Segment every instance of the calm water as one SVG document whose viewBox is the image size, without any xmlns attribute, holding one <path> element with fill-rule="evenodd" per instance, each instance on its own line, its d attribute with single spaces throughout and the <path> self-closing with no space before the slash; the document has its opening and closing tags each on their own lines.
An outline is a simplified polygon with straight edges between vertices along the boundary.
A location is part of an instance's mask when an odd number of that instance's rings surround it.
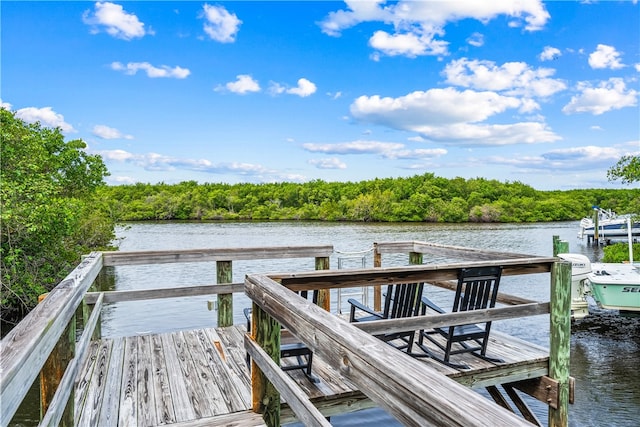
<svg viewBox="0 0 640 427">
<path fill-rule="evenodd" d="M 569 242 L 571 251 L 586 254 L 593 262 L 601 258 L 600 249 L 590 247 L 576 238 L 578 222 L 515 225 L 511 224 L 459 224 L 453 225 L 423 224 L 378 224 L 281 222 L 273 223 L 137 223 L 118 228 L 119 246 L 122 251 L 298 245 L 333 245 L 336 252 L 331 258 L 331 268 L 337 268 L 341 256 L 345 268 L 361 268 L 362 259 L 350 255 L 364 256 L 366 267 L 372 267 L 372 242 L 416 240 L 445 244 L 545 256 L 552 255 L 552 236 L 556 235 Z M 597 313 L 573 326 L 571 349 L 571 375 L 576 378 L 576 403 L 570 407 L 570 426 L 640 426 L 640 375 L 637 368 L 640 357 L 640 318 L 620 317 L 617 312 L 593 308 Z M 102 329 L 104 336 L 118 336 L 213 326 L 217 314 L 207 309 L 207 296 L 167 300 L 113 304 L 105 308 Z M 167 287 L 216 283 L 215 262 L 154 266 L 132 266 L 118 267 L 111 270 L 119 289 Z M 246 273 L 308 270 L 315 268 L 313 259 L 233 262 L 233 282 L 242 282 Z M 492 327 L 548 347 L 548 315 L 495 323 Z M 549 298 L 549 274 L 504 278 L 501 285 L 502 292 L 543 301 Z M 331 418 L 335 425 L 393 425 L 393 420 L 381 411 L 373 411 Z M 242 308 L 251 305 L 246 297 L 234 296 L 235 322 L 243 322 Z M 383 256 L 383 266 L 408 264 L 408 255 Z M 537 401 L 527 400 L 543 424 L 547 421 L 546 408 Z M 445 298 L 447 291 L 437 291 L 432 299 Z M 23 416 L 21 424 L 28 425 L 34 416 Z M 425 262 L 439 262 L 425 256 Z"/>
</svg>

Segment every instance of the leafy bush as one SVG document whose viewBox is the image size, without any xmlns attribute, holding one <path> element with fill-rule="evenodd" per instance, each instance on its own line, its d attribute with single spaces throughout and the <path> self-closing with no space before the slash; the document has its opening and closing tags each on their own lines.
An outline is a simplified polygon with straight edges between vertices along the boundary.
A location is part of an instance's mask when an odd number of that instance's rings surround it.
<svg viewBox="0 0 640 427">
<path fill-rule="evenodd" d="M 603 252 L 603 262 L 612 263 L 617 263 L 627 261 L 629 261 L 629 251 L 627 243 L 617 243 L 604 247 Z M 640 262 L 640 243 L 633 243 L 633 258 L 635 262 Z"/>
<path fill-rule="evenodd" d="M 95 197 L 95 190 L 104 184 L 103 179 L 108 173 L 100 157 L 87 154 L 84 150 L 86 146 L 82 140 L 65 141 L 60 129 L 44 128 L 39 123 L 28 124 L 17 118 L 14 113 L 0 108 L 1 155 L 0 160 L 0 211 L 1 231 L 0 244 L 1 272 L 0 305 L 2 325 L 16 322 L 35 306 L 39 295 L 50 290 L 80 262 L 81 255 L 93 250 L 106 249 L 114 237 L 114 220 L 106 216 L 99 207 L 104 204 Z"/>
</svg>

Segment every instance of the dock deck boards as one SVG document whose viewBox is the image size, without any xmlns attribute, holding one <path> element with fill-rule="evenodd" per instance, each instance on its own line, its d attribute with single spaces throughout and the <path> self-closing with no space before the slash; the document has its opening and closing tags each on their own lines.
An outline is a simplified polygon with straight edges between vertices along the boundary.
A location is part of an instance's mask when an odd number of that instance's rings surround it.
<svg viewBox="0 0 640 427">
<path fill-rule="evenodd" d="M 262 418 L 251 411 L 250 373 L 247 367 L 243 342 L 245 326 L 238 325 L 225 328 L 211 328 L 122 338 L 106 339 L 93 342 L 76 387 L 75 415 L 77 426 L 153 426 L 166 425 L 188 427 L 211 425 L 229 425 L 246 426 L 263 425 Z M 417 359 L 461 383 L 473 387 L 482 387 L 541 376 L 548 374 L 548 351 L 531 343 L 493 331 L 488 354 L 504 359 L 504 364 L 494 364 L 467 354 L 456 358 L 470 365 L 471 370 L 459 371 L 428 358 Z M 373 406 L 366 398 L 335 370 L 316 357 L 314 361 L 314 374 L 320 379 L 319 383 L 312 383 L 299 371 L 291 371 L 291 375 L 322 411 L 338 413 Z M 291 412 L 283 409 L 282 418 L 292 420 Z"/>
</svg>

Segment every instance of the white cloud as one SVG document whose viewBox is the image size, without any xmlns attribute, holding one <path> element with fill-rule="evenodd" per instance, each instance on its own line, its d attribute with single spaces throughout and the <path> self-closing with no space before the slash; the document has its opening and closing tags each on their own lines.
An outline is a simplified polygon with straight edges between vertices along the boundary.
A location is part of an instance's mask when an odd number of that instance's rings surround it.
<svg viewBox="0 0 640 427">
<path fill-rule="evenodd" d="M 484 45 L 484 38 L 483 34 L 476 32 L 474 32 L 467 40 L 467 42 L 471 45 L 475 47 L 480 47 Z"/>
<path fill-rule="evenodd" d="M 599 115 L 609 111 L 637 105 L 638 91 L 631 89 L 627 89 L 623 80 L 619 78 L 611 78 L 607 81 L 602 81 L 599 85 L 595 87 L 589 82 L 578 82 L 577 89 L 580 93 L 572 97 L 569 103 L 563 107 L 562 111 L 566 114 L 581 113 L 590 113 L 595 115 Z"/>
<path fill-rule="evenodd" d="M 119 62 L 113 62 L 111 65 L 112 70 L 121 71 L 128 75 L 134 75 L 141 70 L 145 72 L 149 78 L 171 78 L 184 79 L 190 75 L 190 70 L 188 69 L 177 66 L 173 68 L 165 65 L 158 67 L 154 66 L 147 62 L 130 62 L 125 65 Z"/>
<path fill-rule="evenodd" d="M 362 154 L 377 154 L 384 158 L 393 159 L 405 159 L 428 158 L 440 157 L 448 152 L 444 149 L 407 149 L 405 144 L 365 140 L 358 140 L 354 141 L 339 143 L 327 143 L 323 144 L 313 143 L 309 143 L 303 144 L 303 148 L 310 152 L 319 152 L 327 154 L 355 155 Z"/>
<path fill-rule="evenodd" d="M 231 92 L 243 95 L 252 92 L 259 92 L 261 89 L 259 85 L 258 81 L 254 80 L 250 75 L 243 74 L 236 76 L 236 81 L 226 83 L 224 86 L 219 86 L 214 90 L 219 91 L 227 90 Z"/>
<path fill-rule="evenodd" d="M 135 184 L 136 182 L 137 181 L 133 178 L 128 176 L 114 176 L 112 175 L 106 178 L 106 180 L 108 183 L 116 185 L 131 184 Z"/>
<path fill-rule="evenodd" d="M 526 170 L 562 171 L 560 172 L 606 169 L 619 160 L 622 155 L 636 155 L 640 154 L 640 141 L 634 141 L 635 151 L 626 147 L 631 144 L 622 144 L 615 146 L 582 146 L 551 150 L 538 156 L 520 156 L 516 155 L 509 157 L 494 156 L 484 159 L 485 162 L 498 165 L 507 165 Z"/>
<path fill-rule="evenodd" d="M 523 62 L 508 62 L 498 67 L 493 61 L 469 60 L 465 57 L 451 62 L 445 67 L 443 74 L 446 78 L 447 83 L 482 90 L 503 91 L 508 95 L 522 95 L 530 97 L 547 97 L 567 88 L 566 84 L 562 80 L 550 78 L 555 74 L 555 69 L 545 68 L 534 69 Z"/>
<path fill-rule="evenodd" d="M 3 108 L 10 111 L 12 110 L 12 104 L 5 102 L 0 99 L 0 108 Z"/>
<path fill-rule="evenodd" d="M 241 177 L 242 181 L 250 180 L 260 182 L 280 182 L 284 181 L 297 182 L 304 182 L 307 178 L 299 174 L 283 173 L 258 164 L 239 162 L 228 162 L 214 163 L 207 159 L 197 159 L 183 158 L 154 153 L 137 154 L 118 149 L 119 150 L 108 150 L 94 151 L 95 154 L 101 155 L 105 162 L 116 162 L 129 164 L 151 172 L 160 172 L 182 170 L 211 174 L 224 175 L 233 175 Z"/>
<path fill-rule="evenodd" d="M 298 87 L 291 88 L 286 91 L 289 94 L 297 95 L 301 97 L 306 97 L 316 92 L 317 89 L 315 84 L 305 78 L 300 78 L 297 83 L 298 83 Z"/>
<path fill-rule="evenodd" d="M 114 128 L 109 127 L 105 125 L 95 125 L 92 131 L 92 134 L 102 139 L 133 139 L 133 136 L 129 135 L 123 134 L 118 130 Z"/>
<path fill-rule="evenodd" d="M 545 46 L 544 50 L 543 51 L 539 56 L 540 61 L 545 61 L 554 60 L 561 56 L 561 51 L 558 49 L 554 47 L 549 46 Z"/>
<path fill-rule="evenodd" d="M 33 107 L 19 109 L 16 113 L 16 117 L 29 123 L 39 122 L 46 127 L 55 127 L 59 128 L 66 133 L 76 132 L 72 125 L 66 123 L 62 114 L 57 113 L 50 107 L 37 108 Z"/>
<path fill-rule="evenodd" d="M 97 152 L 106 160 L 130 163 L 143 168 L 149 171 L 171 171 L 177 169 L 219 174 L 231 173 L 244 176 L 251 175 L 273 174 L 275 172 L 261 165 L 238 162 L 219 163 L 215 164 L 207 159 L 195 159 L 181 158 L 154 153 L 136 154 L 121 150 L 103 150 Z"/>
<path fill-rule="evenodd" d="M 309 164 L 316 167 L 320 169 L 345 169 L 348 167 L 345 163 L 334 157 L 330 158 L 318 159 L 312 159 L 308 161 Z"/>
<path fill-rule="evenodd" d="M 204 32 L 212 39 L 224 43 L 230 43 L 234 42 L 238 31 L 242 21 L 238 19 L 236 15 L 228 12 L 223 6 L 213 6 L 206 4 L 203 7 L 203 16 L 207 21 L 204 25 Z"/>
<path fill-rule="evenodd" d="M 447 53 L 447 41 L 435 39 L 444 36 L 444 29 L 447 23 L 468 19 L 475 19 L 484 23 L 500 15 L 506 15 L 512 19 L 510 26 L 524 25 L 526 30 L 533 31 L 541 29 L 550 17 L 540 0 L 523 0 L 516 2 L 497 1 L 491 2 L 423 1 L 424 2 L 402 0 L 394 4 L 387 4 L 382 0 L 368 1 L 346 0 L 347 9 L 332 12 L 319 24 L 323 32 L 332 36 L 339 36 L 342 31 L 364 22 L 380 22 L 393 25 L 395 33 L 391 34 L 384 31 L 375 31 L 368 43 L 380 52 L 389 55 L 402 55 L 413 57 L 420 55 L 442 55 Z M 482 43 L 482 39 L 473 35 L 469 42 L 476 46 Z M 379 60 L 379 54 L 371 56 L 373 60 Z"/>
<path fill-rule="evenodd" d="M 620 53 L 615 48 L 615 47 L 602 44 L 598 44 L 596 50 L 589 55 L 588 63 L 592 68 L 597 69 L 609 68 L 610 69 L 619 69 L 625 67 L 620 61 Z"/>
<path fill-rule="evenodd" d="M 108 2 L 96 2 L 93 14 L 88 10 L 83 13 L 83 22 L 88 25 L 92 26 L 92 33 L 96 34 L 100 32 L 101 28 L 110 35 L 117 38 L 125 40 L 130 40 L 134 38 L 140 38 L 147 34 L 154 34 L 150 31 L 145 31 L 144 23 L 140 22 L 136 15 L 125 12 L 121 5 Z"/>
<path fill-rule="evenodd" d="M 526 100 L 510 97 L 487 91 L 479 92 L 468 90 L 460 92 L 453 88 L 431 89 L 425 92 L 418 91 L 397 98 L 374 96 L 362 96 L 356 99 L 350 107 L 353 117 L 359 120 L 386 126 L 395 129 L 413 131 L 429 139 L 462 144 L 483 145 L 499 145 L 525 143 L 550 142 L 561 139 L 542 123 L 526 122 L 511 124 L 478 124 L 493 116 L 511 109 L 530 107 Z"/>
<path fill-rule="evenodd" d="M 432 34 L 418 34 L 414 33 L 394 34 L 390 34 L 384 31 L 376 31 L 369 41 L 370 46 L 389 56 L 396 56 L 400 55 L 412 58 L 417 56 L 430 55 L 443 55 L 447 53 L 447 49 L 448 43 L 441 40 L 434 40 Z"/>
<path fill-rule="evenodd" d="M 291 88 L 279 83 L 275 82 L 270 82 L 269 91 L 270 95 L 279 95 L 284 93 L 289 94 L 296 95 L 302 97 L 306 97 L 311 95 L 316 92 L 317 88 L 314 83 L 305 78 L 300 78 L 297 83 L 297 86 Z"/>
</svg>

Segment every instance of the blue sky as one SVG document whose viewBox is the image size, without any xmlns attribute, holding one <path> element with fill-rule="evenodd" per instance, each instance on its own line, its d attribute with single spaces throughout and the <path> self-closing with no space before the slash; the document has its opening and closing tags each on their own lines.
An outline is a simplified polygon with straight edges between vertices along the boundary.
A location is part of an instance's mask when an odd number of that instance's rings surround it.
<svg viewBox="0 0 640 427">
<path fill-rule="evenodd" d="M 109 184 L 194 181 L 207 182 L 355 181 L 430 173 L 445 177 L 482 178 L 523 182 L 541 190 L 583 188 L 630 188 L 618 182 L 607 182 L 606 171 L 624 154 L 640 155 L 640 13 L 637 1 L 572 2 L 566 1 L 541 2 L 536 0 L 387 2 L 379 1 L 259 2 L 141 1 L 111 2 L 34 2 L 1 1 L 1 103 L 26 121 L 61 127 L 68 139 L 82 138 L 88 145 L 88 152 L 101 154 L 110 172 Z"/>
</svg>

